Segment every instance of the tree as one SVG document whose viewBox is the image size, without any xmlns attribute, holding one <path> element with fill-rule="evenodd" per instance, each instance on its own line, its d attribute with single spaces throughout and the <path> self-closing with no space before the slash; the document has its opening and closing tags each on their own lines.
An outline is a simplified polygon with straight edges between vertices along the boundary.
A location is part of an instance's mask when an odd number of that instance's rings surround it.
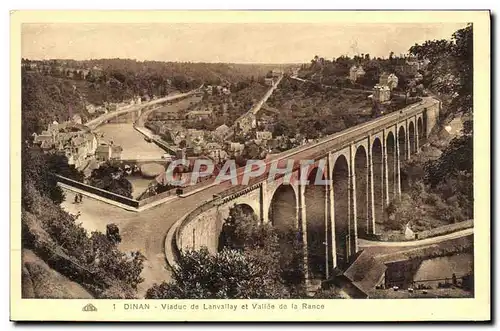
<svg viewBox="0 0 500 331">
<path fill-rule="evenodd" d="M 54 153 L 45 154 L 46 160 L 47 158 L 47 163 L 48 171 L 52 173 L 56 174 L 78 181 L 83 182 L 84 174 L 76 169 L 73 165 L 68 164 L 68 159 L 65 155 Z"/>
<path fill-rule="evenodd" d="M 472 175 L 473 171 L 473 143 L 472 134 L 466 134 L 453 139 L 443 152 L 439 159 L 427 162 L 424 167 L 426 174 L 425 179 L 427 183 L 434 187 L 445 180 L 447 178 L 451 176 L 455 176 L 462 172 Z"/>
<path fill-rule="evenodd" d="M 144 279 L 139 275 L 141 275 L 145 258 L 140 252 L 136 251 L 137 252 L 124 253 L 119 250 L 115 241 L 109 240 L 107 236 L 99 232 L 96 231 L 91 233 L 90 240 L 92 249 L 88 253 L 88 260 L 92 261 L 93 265 L 105 272 L 110 274 L 135 289 Z"/>
<path fill-rule="evenodd" d="M 227 247 L 233 249 L 242 250 L 249 247 L 261 247 L 265 246 L 267 237 L 271 235 L 266 227 L 257 227 L 258 219 L 254 213 L 250 213 L 243 209 L 239 204 L 230 209 L 228 217 L 224 221 L 219 242 L 219 250 L 222 250 L 223 247 Z"/>
<path fill-rule="evenodd" d="M 427 41 L 421 45 L 417 44 L 410 48 L 411 54 L 429 61 L 424 77 L 427 81 L 431 90 L 439 94 L 443 102 L 444 118 L 462 114 L 469 118 L 464 122 L 463 135 L 454 138 L 444 150 L 441 156 L 436 160 L 429 161 L 424 165 L 425 175 L 424 180 L 431 188 L 442 194 L 450 190 L 454 192 L 455 203 L 447 199 L 451 207 L 450 211 L 453 216 L 453 210 L 462 209 L 464 215 L 473 215 L 473 126 L 472 122 L 473 104 L 473 72 L 472 68 L 473 58 L 473 35 L 472 24 L 455 32 L 450 40 L 441 40 Z M 452 217 L 456 219 L 461 216 Z"/>
<path fill-rule="evenodd" d="M 473 86 L 473 33 L 472 26 L 470 23 L 467 27 L 456 31 L 452 36 L 452 40 L 439 40 L 427 41 L 420 45 L 416 44 L 410 48 L 410 53 L 420 58 L 430 61 L 426 70 L 426 79 L 429 83 L 430 90 L 449 96 L 446 105 L 447 110 L 449 114 L 472 114 L 473 98 L 472 92 Z"/>
<path fill-rule="evenodd" d="M 42 152 L 39 148 L 35 147 L 31 148 L 25 145 L 21 154 L 22 168 L 22 181 L 23 205 L 25 206 L 30 203 L 31 196 L 25 193 L 30 190 L 34 190 L 38 191 L 40 195 L 50 198 L 54 203 L 59 204 L 63 201 L 65 197 L 63 192 L 57 184 L 57 181 L 52 172 L 54 169 L 54 165 L 59 164 L 56 162 L 49 162 L 50 156 Z"/>
<path fill-rule="evenodd" d="M 415 202 L 408 194 L 404 193 L 401 195 L 401 199 L 396 199 L 391 202 L 387 208 L 388 220 L 386 223 L 387 227 L 392 230 L 402 230 L 408 223 L 412 224 L 418 220 L 425 217 L 420 208 L 414 204 Z"/>
<path fill-rule="evenodd" d="M 182 252 L 177 265 L 173 269 L 173 282 L 169 283 L 164 282 L 155 285 L 146 292 L 146 299 L 256 299 L 287 298 L 286 288 L 268 276 L 273 267 L 262 260 L 262 256 L 253 255 L 226 248 L 215 254 L 210 254 L 206 247 L 201 250 Z"/>
<path fill-rule="evenodd" d="M 218 248 L 226 247 L 246 252 L 248 254 L 260 256 L 261 259 L 269 259 L 269 263 L 274 266 L 275 273 L 273 277 L 278 281 L 286 285 L 291 294 L 300 292 L 302 283 L 304 279 L 304 272 L 302 244 L 298 235 L 298 231 L 293 227 L 276 228 L 269 224 L 260 224 L 255 214 L 246 212 L 238 205 L 230 209 L 228 218 L 224 221 L 221 233 L 221 244 Z"/>
<path fill-rule="evenodd" d="M 118 226 L 114 223 L 111 223 L 106 226 L 106 236 L 108 239 L 110 241 L 116 244 L 120 243 L 122 239 L 121 240 L 121 235 L 120 235 Z"/>
<path fill-rule="evenodd" d="M 92 171 L 91 176 L 89 180 L 90 185 L 121 195 L 127 197 L 132 198 L 132 185 L 125 177 L 124 171 L 123 171 L 118 167 L 109 163 L 107 163 Z"/>
</svg>

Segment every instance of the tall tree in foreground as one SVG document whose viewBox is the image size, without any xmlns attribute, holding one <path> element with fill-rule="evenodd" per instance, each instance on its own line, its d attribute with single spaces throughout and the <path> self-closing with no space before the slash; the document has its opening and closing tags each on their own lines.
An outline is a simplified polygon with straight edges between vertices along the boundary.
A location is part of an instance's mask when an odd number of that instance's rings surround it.
<svg viewBox="0 0 500 331">
<path fill-rule="evenodd" d="M 473 107 L 473 28 L 471 23 L 468 26 L 455 32 L 452 36 L 451 40 L 439 40 L 427 41 L 420 45 L 416 44 L 410 48 L 410 53 L 421 59 L 425 59 L 429 61 L 424 77 L 430 90 L 441 95 L 443 99 L 446 115 L 455 115 L 459 114 L 472 115 Z M 465 127 L 466 130 L 472 131 L 472 126 L 469 122 Z"/>
</svg>

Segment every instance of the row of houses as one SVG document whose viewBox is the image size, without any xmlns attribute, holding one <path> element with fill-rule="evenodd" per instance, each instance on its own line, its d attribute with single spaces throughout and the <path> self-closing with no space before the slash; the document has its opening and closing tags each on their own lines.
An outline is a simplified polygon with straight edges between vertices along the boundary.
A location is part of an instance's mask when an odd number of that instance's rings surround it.
<svg viewBox="0 0 500 331">
<path fill-rule="evenodd" d="M 31 62 L 22 62 L 21 66 L 26 69 L 31 71 L 46 72 L 52 74 L 57 73 L 57 74 L 66 76 L 69 78 L 77 78 L 86 79 L 90 75 L 97 78 L 103 76 L 103 71 L 102 67 L 96 65 L 90 68 L 78 68 L 66 66 L 64 62 L 59 63 L 55 64 L 43 61 L 37 62 L 29 61 Z"/>
<path fill-rule="evenodd" d="M 230 88 L 225 86 L 219 85 L 214 85 L 216 86 L 211 85 L 207 85 L 205 88 L 206 93 L 209 95 L 211 95 L 215 93 L 216 92 L 220 95 L 230 95 L 231 93 L 231 92 Z"/>
<path fill-rule="evenodd" d="M 59 123 L 55 121 L 53 123 L 49 124 L 47 130 L 45 130 L 40 134 L 33 133 L 33 142 L 43 150 L 47 152 L 51 151 L 64 154 L 68 160 L 68 164 L 73 165 L 77 168 L 79 168 L 85 165 L 87 159 L 94 156 L 98 145 L 97 137 L 84 125 L 71 122 Z"/>
<path fill-rule="evenodd" d="M 361 65 L 358 66 L 354 65 L 350 68 L 349 73 L 349 78 L 353 84 L 355 82 L 361 77 L 364 76 L 366 72 L 365 71 Z"/>
<path fill-rule="evenodd" d="M 391 97 L 391 91 L 395 89 L 398 85 L 399 78 L 395 75 L 397 74 L 384 72 L 379 78 L 379 83 L 374 86 L 373 91 L 372 97 L 374 101 L 381 103 L 388 102 Z M 414 76 L 409 82 L 410 92 L 415 92 L 416 86 L 420 86 L 419 83 L 423 79 L 423 75 L 421 73 L 417 72 Z"/>
<path fill-rule="evenodd" d="M 79 123 L 75 123 L 70 121 L 62 123 L 55 121 L 48 125 L 48 129 L 39 134 L 33 133 L 33 143 L 38 146 L 45 152 L 60 153 L 66 156 L 69 164 L 80 170 L 86 167 L 92 161 L 102 161 L 117 160 L 121 159 L 121 154 L 123 150 L 121 147 L 112 143 L 99 143 L 97 136 L 87 127 Z"/>
<path fill-rule="evenodd" d="M 411 75 L 417 77 L 422 75 L 418 72 L 428 66 L 429 60 L 419 60 L 416 58 L 411 56 L 406 59 L 404 64 L 395 65 L 393 69 L 396 73 L 398 72 L 407 75 Z M 354 83 L 361 77 L 365 75 L 366 73 L 362 65 L 352 65 L 349 71 L 349 79 Z M 392 90 L 393 88 L 390 83 L 390 79 L 395 77 L 389 77 L 390 75 L 395 76 L 395 73 L 389 74 L 385 73 L 381 75 L 380 79 L 386 81 L 382 81 L 378 84 L 388 86 Z M 382 75 L 387 75 L 383 79 Z M 397 76 L 396 78 L 396 87 L 397 85 Z"/>
</svg>

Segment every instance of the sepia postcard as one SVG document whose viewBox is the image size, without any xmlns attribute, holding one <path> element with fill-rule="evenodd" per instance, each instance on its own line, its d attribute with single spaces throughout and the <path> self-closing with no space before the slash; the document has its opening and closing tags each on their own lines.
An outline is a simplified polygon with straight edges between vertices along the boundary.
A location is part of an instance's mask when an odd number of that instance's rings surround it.
<svg viewBox="0 0 500 331">
<path fill-rule="evenodd" d="M 490 321 L 490 13 L 486 11 L 15 11 L 11 12 L 11 321 Z"/>
</svg>

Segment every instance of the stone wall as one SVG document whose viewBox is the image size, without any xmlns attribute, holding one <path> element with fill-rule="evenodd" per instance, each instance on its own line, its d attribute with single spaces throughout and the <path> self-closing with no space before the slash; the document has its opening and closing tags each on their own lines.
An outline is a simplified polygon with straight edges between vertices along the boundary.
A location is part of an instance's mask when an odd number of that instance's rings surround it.
<svg viewBox="0 0 500 331">
<path fill-rule="evenodd" d="M 203 247 L 207 247 L 211 253 L 216 253 L 218 248 L 218 239 L 222 224 L 217 216 L 218 214 L 218 208 L 212 205 L 210 205 L 208 209 L 203 211 L 198 215 L 193 217 L 188 216 L 180 227 L 178 233 L 178 238 L 177 243 L 180 250 L 198 250 Z"/>
</svg>

